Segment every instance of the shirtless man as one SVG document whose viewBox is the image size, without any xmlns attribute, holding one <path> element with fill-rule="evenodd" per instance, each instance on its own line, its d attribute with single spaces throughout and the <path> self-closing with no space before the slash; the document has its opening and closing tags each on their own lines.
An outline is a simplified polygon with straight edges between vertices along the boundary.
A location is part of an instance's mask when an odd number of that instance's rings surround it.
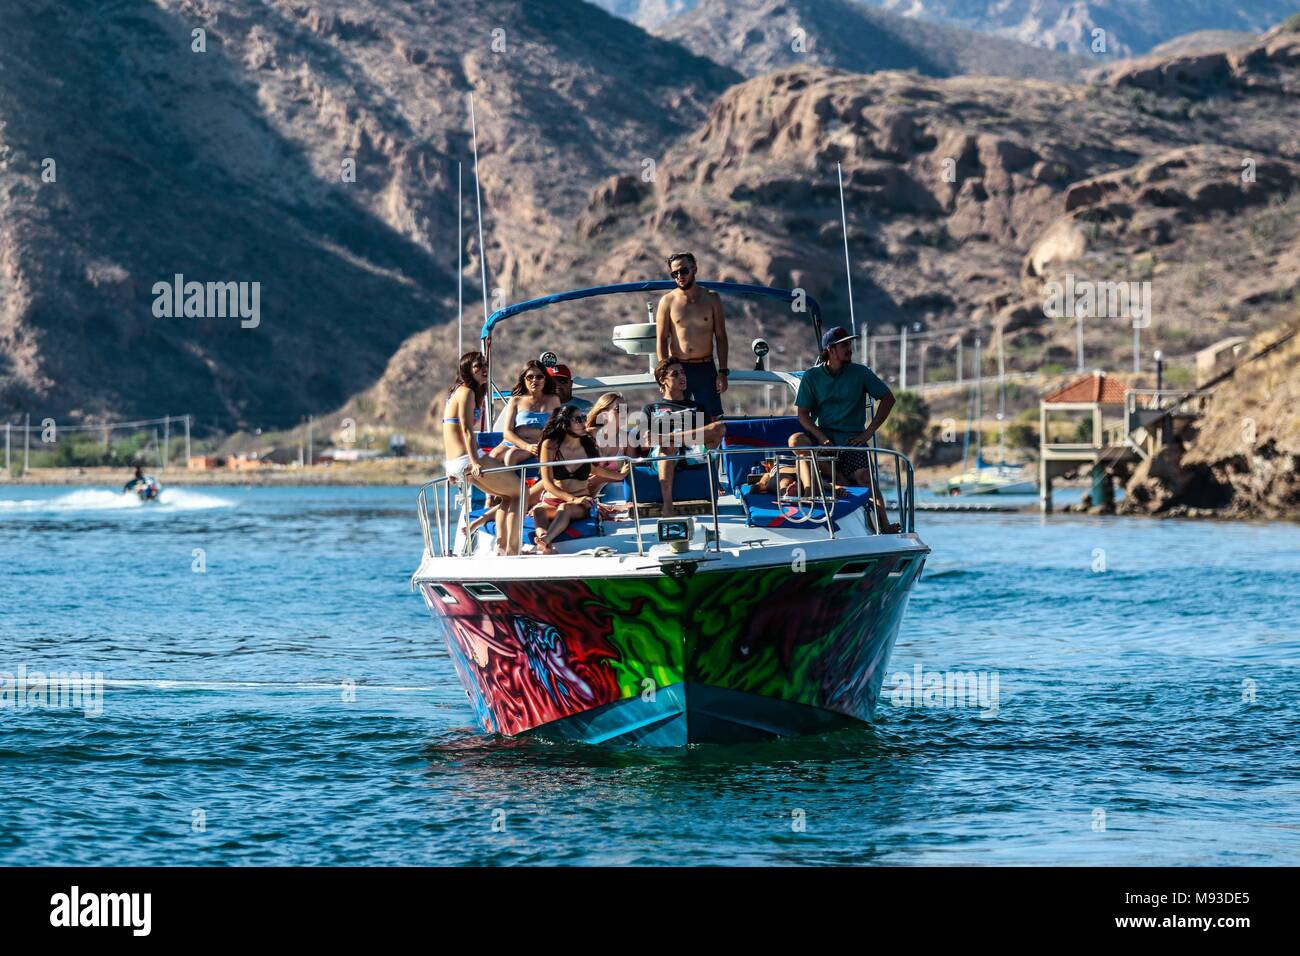
<svg viewBox="0 0 1300 956">
<path fill-rule="evenodd" d="M 674 254 L 668 261 L 670 273 L 677 286 L 660 299 L 656 311 L 656 357 L 659 362 L 671 357 L 681 363 L 687 377 L 686 397 L 701 405 L 710 422 L 720 419 L 723 413 L 721 395 L 728 387 L 728 343 L 721 296 L 696 284 L 697 266 L 693 253 Z M 713 363 L 715 341 L 718 364 Z"/>
</svg>

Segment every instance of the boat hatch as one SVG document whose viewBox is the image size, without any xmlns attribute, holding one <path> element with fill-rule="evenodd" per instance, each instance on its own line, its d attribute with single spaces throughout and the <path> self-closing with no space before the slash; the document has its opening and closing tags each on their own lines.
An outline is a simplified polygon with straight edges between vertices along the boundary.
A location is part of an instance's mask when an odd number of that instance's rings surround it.
<svg viewBox="0 0 1300 956">
<path fill-rule="evenodd" d="M 833 576 L 833 580 L 854 580 L 861 579 L 873 569 L 878 562 L 874 560 L 855 561 L 844 564 Z"/>
<path fill-rule="evenodd" d="M 915 562 L 915 558 L 909 557 L 898 562 L 894 569 L 889 572 L 888 578 L 898 578 L 903 576 L 911 567 Z"/>
<path fill-rule="evenodd" d="M 507 599 L 505 594 L 492 583 L 468 583 L 463 586 L 469 594 L 481 601 L 503 601 Z"/>
<path fill-rule="evenodd" d="M 447 587 L 441 584 L 434 583 L 429 585 L 430 589 L 437 594 L 443 603 L 450 604 L 458 604 L 457 600 Z"/>
</svg>

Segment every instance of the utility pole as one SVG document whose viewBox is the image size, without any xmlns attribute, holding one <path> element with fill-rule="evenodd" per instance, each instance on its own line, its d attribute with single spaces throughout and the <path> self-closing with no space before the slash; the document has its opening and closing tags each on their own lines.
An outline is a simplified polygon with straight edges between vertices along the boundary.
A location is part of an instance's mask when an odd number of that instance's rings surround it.
<svg viewBox="0 0 1300 956">
<path fill-rule="evenodd" d="M 928 347 L 928 341 L 923 340 L 920 346 L 920 352 L 919 375 L 918 387 L 923 387 L 925 384 L 925 377 L 926 355 Z"/>
<path fill-rule="evenodd" d="M 1076 333 L 1077 369 L 1078 374 L 1082 374 L 1084 370 L 1083 313 L 1080 311 L 1077 318 Z"/>
<path fill-rule="evenodd" d="M 957 343 L 956 378 L 957 383 L 960 384 L 963 382 L 963 340 L 959 337 Z"/>
<path fill-rule="evenodd" d="M 307 421 L 307 462 L 309 465 L 314 464 L 313 420 L 313 416 L 309 415 Z"/>
<path fill-rule="evenodd" d="M 1140 326 L 1135 323 L 1133 327 L 1134 331 L 1133 371 L 1135 374 L 1140 373 Z"/>
<path fill-rule="evenodd" d="M 10 461 L 11 427 L 10 423 L 6 422 L 5 427 L 5 472 L 7 477 L 10 473 Z"/>
<path fill-rule="evenodd" d="M 29 467 L 30 426 L 30 413 L 25 414 L 24 435 L 24 463 L 23 474 L 26 475 Z"/>
<path fill-rule="evenodd" d="M 907 325 L 903 324 L 901 327 L 899 372 L 900 390 L 907 390 Z"/>
<path fill-rule="evenodd" d="M 185 423 L 185 440 L 186 466 L 188 469 L 191 456 L 190 416 L 187 414 L 184 419 Z"/>
</svg>

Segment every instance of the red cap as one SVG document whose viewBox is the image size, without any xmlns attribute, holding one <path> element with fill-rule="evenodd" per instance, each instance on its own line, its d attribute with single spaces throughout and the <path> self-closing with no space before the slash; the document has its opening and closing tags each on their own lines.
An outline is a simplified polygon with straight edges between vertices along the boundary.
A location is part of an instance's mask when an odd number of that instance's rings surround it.
<svg viewBox="0 0 1300 956">
<path fill-rule="evenodd" d="M 553 377 L 563 377 L 572 380 L 572 375 L 567 365 L 561 364 L 557 364 L 556 366 L 547 368 L 547 373 Z"/>
</svg>

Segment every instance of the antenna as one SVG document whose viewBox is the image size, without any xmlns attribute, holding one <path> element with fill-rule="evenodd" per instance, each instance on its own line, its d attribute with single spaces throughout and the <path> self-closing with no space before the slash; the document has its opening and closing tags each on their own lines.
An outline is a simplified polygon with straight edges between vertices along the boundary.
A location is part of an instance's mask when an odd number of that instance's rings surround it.
<svg viewBox="0 0 1300 956">
<path fill-rule="evenodd" d="M 483 218 L 480 185 L 476 125 L 473 97 L 472 91 L 469 96 L 474 162 L 474 172 L 479 235 L 483 309 L 485 325 L 488 317 L 488 299 L 486 265 L 486 252 L 483 236 Z"/>
<path fill-rule="evenodd" d="M 457 356 L 464 355 L 463 340 L 463 195 L 462 184 L 463 164 L 458 161 L 458 304 L 458 341 Z"/>
<path fill-rule="evenodd" d="M 839 191 L 846 270 L 846 278 L 848 290 L 848 297 L 851 325 L 850 331 L 856 336 L 856 325 L 854 312 L 850 262 L 848 245 L 846 213 L 843 189 L 842 168 L 837 162 L 837 174 L 839 185 Z"/>
<path fill-rule="evenodd" d="M 488 318 L 488 292 L 486 266 L 486 250 L 483 237 L 483 219 L 478 162 L 477 135 L 473 96 L 472 92 L 468 93 L 471 122 L 474 164 L 474 173 L 478 222 L 483 312 L 485 326 Z M 487 388 L 488 414 L 482 422 L 485 426 L 492 415 L 494 400 L 490 366 L 490 344 L 485 355 L 488 368 L 488 383 Z"/>
</svg>

